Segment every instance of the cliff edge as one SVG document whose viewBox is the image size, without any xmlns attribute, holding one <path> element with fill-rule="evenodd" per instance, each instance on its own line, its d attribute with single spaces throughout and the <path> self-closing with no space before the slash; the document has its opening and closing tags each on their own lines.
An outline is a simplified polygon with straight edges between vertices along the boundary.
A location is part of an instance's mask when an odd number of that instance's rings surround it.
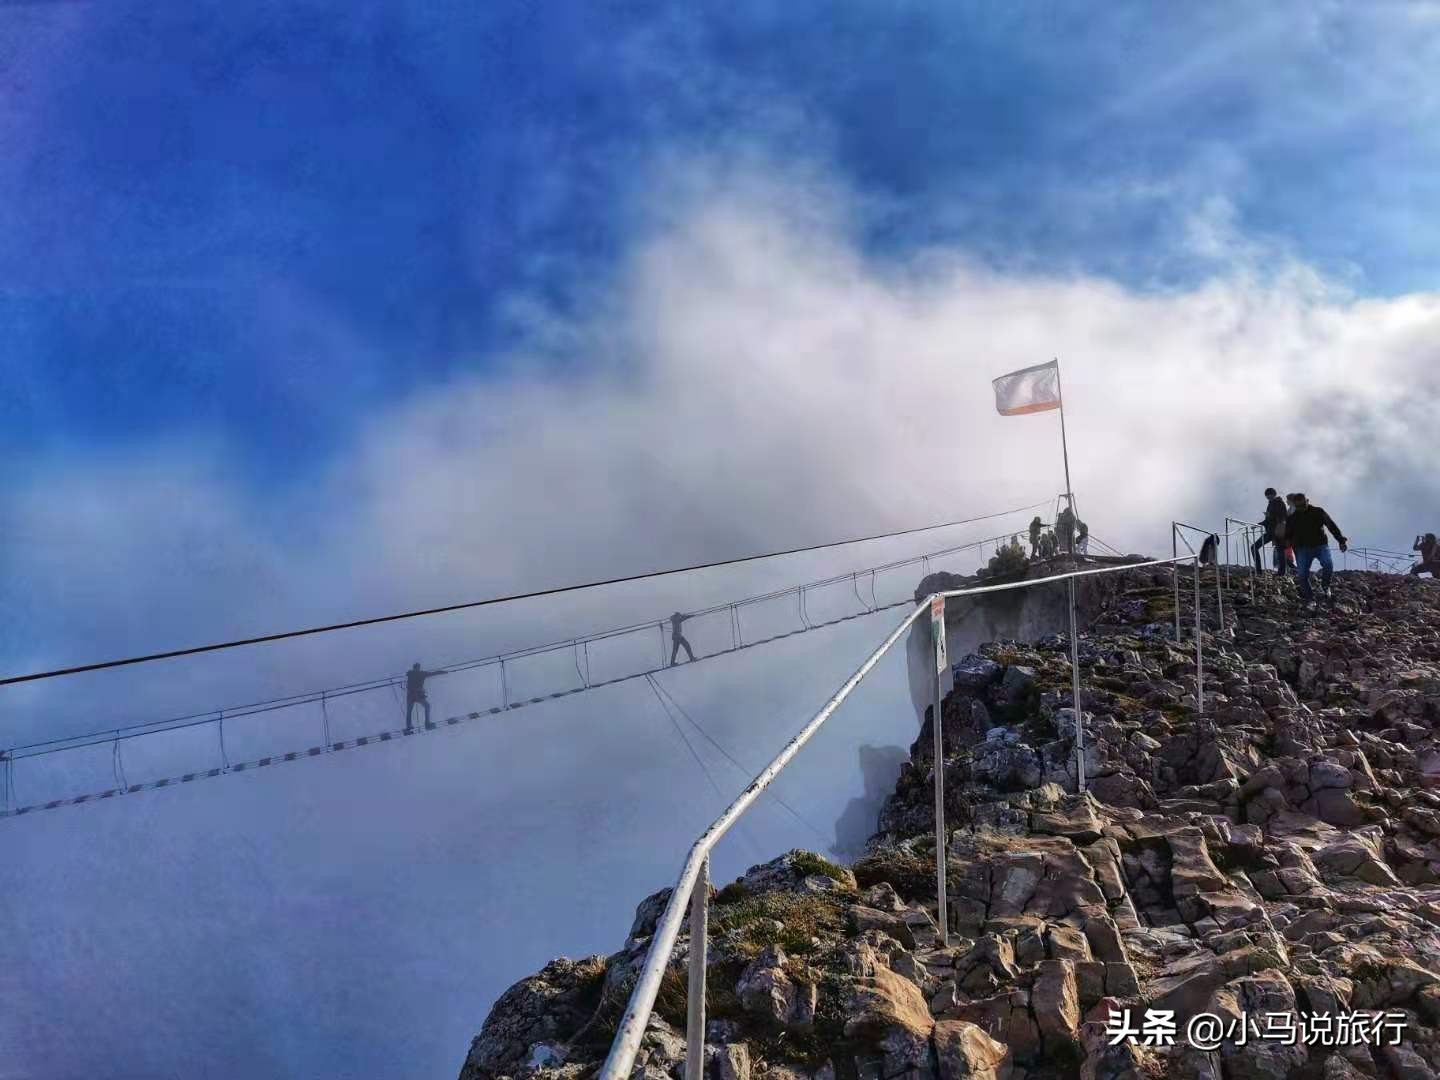
<svg viewBox="0 0 1440 1080">
<path fill-rule="evenodd" d="M 1090 790 L 1077 796 L 1062 787 L 1073 734 L 1067 640 L 995 641 L 958 660 L 944 708 L 950 948 L 939 947 L 934 875 L 932 739 L 928 714 L 864 857 L 846 868 L 800 850 L 785 854 L 713 893 L 707 989 L 708 1076 L 719 1080 L 870 1078 L 1323 1078 L 1436 1076 L 1440 1053 L 1440 586 L 1413 578 L 1359 572 L 1337 574 L 1333 607 L 1308 611 L 1274 578 L 1226 590 L 1227 629 L 1206 628 L 1203 716 L 1195 709 L 1193 644 L 1170 640 L 1170 572 L 1136 571 L 1098 609 L 1080 644 Z M 590 1077 L 601 1064 L 668 890 L 642 901 L 626 945 L 612 956 L 557 960 L 503 994 L 470 1048 L 461 1079 Z M 655 1080 L 683 1075 L 686 935 L 681 933 L 634 1074 Z M 1166 1020 L 1147 1040 L 1112 1041 L 1105 1023 L 1128 1008 L 1138 1029 L 1147 1009 Z M 1186 1038 L 1192 1017 L 1214 1015 L 1228 1032 L 1212 1047 Z M 1354 1015 L 1386 1019 L 1357 1038 Z M 1182 588 L 1182 616 L 1193 621 L 1189 591 Z M 1213 570 L 1201 602 L 1214 604 Z"/>
</svg>

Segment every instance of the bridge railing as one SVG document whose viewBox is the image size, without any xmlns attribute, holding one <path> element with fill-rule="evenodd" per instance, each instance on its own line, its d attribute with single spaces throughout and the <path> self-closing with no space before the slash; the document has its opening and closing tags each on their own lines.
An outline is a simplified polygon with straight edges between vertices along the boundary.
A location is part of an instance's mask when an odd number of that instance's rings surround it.
<svg viewBox="0 0 1440 1080">
<path fill-rule="evenodd" d="M 628 1080 L 664 976 L 671 959 L 688 906 L 691 915 L 688 969 L 686 1080 L 702 1080 L 704 1074 L 705 986 L 708 928 L 710 852 L 905 633 L 935 602 L 1064 583 L 1071 589 L 1069 646 L 1071 654 L 1073 717 L 1077 755 L 1077 787 L 1083 790 L 1083 717 L 1079 680 L 1078 644 L 1074 608 L 1074 585 L 1078 579 L 1169 566 L 1177 571 L 1179 563 L 1193 563 L 1196 667 L 1195 701 L 1197 713 L 1203 713 L 1203 636 L 1201 627 L 1200 558 L 1194 554 L 1072 572 L 1025 581 L 933 593 L 909 611 L 892 632 L 692 845 L 651 939 L 645 962 L 628 1002 L 600 1075 L 601 1080 Z M 932 727 L 935 743 L 936 837 L 938 920 L 943 937 L 948 930 L 945 891 L 945 832 L 943 818 L 943 743 L 940 675 L 937 675 Z"/>
</svg>

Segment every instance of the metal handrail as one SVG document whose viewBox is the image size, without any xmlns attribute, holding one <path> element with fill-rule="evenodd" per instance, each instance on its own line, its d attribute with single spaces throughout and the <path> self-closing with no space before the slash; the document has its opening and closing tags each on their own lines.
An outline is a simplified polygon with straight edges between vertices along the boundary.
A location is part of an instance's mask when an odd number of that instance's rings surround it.
<svg viewBox="0 0 1440 1080">
<path fill-rule="evenodd" d="M 1203 664 L 1199 595 L 1199 558 L 1193 555 L 1072 572 L 1024 581 L 931 593 L 911 611 L 843 685 L 702 834 L 691 847 L 651 939 L 642 972 L 628 1002 L 609 1053 L 599 1075 L 600 1080 L 628 1080 L 665 971 L 674 948 L 687 904 L 692 908 L 687 1011 L 687 1045 L 686 1080 L 702 1080 L 705 1025 L 704 986 L 707 941 L 709 860 L 712 849 L 865 677 L 937 597 L 950 598 L 1016 590 L 1087 577 L 1194 561 L 1195 577 L 1196 711 L 1203 711 Z M 1081 703 L 1077 692 L 1072 710 L 1079 742 L 1082 723 Z M 1078 684 L 1077 641 L 1071 625 L 1072 669 Z M 943 867 L 944 839 L 937 835 L 937 858 Z M 933 718 L 938 744 L 941 716 L 938 707 Z M 943 767 L 943 759 L 937 758 L 936 769 Z M 942 926 L 949 916 L 941 910 Z"/>
</svg>

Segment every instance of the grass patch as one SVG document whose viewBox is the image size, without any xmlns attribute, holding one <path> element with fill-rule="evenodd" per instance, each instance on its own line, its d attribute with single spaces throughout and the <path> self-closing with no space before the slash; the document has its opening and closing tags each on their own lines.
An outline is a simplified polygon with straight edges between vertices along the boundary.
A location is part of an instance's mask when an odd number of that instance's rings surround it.
<svg viewBox="0 0 1440 1080">
<path fill-rule="evenodd" d="M 688 970 L 681 966 L 669 966 L 665 971 L 661 978 L 654 1005 L 654 1012 L 667 1022 L 683 1031 L 687 1022 L 688 996 Z"/>
<path fill-rule="evenodd" d="M 743 881 L 737 880 L 718 890 L 714 899 L 714 905 L 721 906 L 736 903 L 749 895 L 749 890 Z"/>
<path fill-rule="evenodd" d="M 844 868 L 813 852 L 801 850 L 792 855 L 792 866 L 804 876 L 820 875 L 847 886 L 850 884 L 850 875 Z"/>
<path fill-rule="evenodd" d="M 828 897 L 806 894 L 777 892 L 746 897 L 726 906 L 716 917 L 717 930 L 723 933 L 738 932 L 735 947 L 744 956 L 753 957 L 773 943 L 789 953 L 802 956 L 814 950 L 811 937 L 823 936 L 824 932 L 841 930 L 844 921 L 840 904 Z"/>
<path fill-rule="evenodd" d="M 872 853 L 859 860 L 853 868 L 858 884 L 864 889 L 883 882 L 890 884 L 902 898 L 911 899 L 918 897 L 933 896 L 935 889 L 935 870 L 932 842 L 929 856 L 918 852 L 910 853 L 892 848 Z"/>
</svg>

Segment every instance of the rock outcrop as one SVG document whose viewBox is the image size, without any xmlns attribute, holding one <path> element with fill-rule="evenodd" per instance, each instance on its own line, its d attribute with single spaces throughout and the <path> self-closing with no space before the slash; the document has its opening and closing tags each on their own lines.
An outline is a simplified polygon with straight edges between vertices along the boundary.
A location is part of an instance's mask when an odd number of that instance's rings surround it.
<svg viewBox="0 0 1440 1080">
<path fill-rule="evenodd" d="M 927 717 L 865 855 L 849 869 L 797 850 L 759 867 L 712 895 L 706 1075 L 721 1080 L 1028 1078 L 1264 1078 L 1433 1077 L 1440 1066 L 1440 585 L 1365 572 L 1337 575 L 1335 605 L 1307 611 L 1273 578 L 1225 591 L 1228 627 L 1206 629 L 1203 701 L 1197 702 L 1193 644 L 1171 640 L 1169 575 L 1137 570 L 1109 599 L 1080 641 L 1088 791 L 1074 793 L 1074 713 L 1066 639 L 991 643 L 955 662 L 954 688 L 943 701 L 949 910 L 936 911 L 931 717 Z M 502 996 L 472 1045 L 461 1079 L 590 1077 L 603 1058 L 664 900 L 662 893 L 643 901 L 627 947 L 610 957 L 555 961 Z M 1229 1024 L 1315 1025 L 1325 1015 L 1382 1011 L 1405 1023 L 1399 1045 L 1232 1036 L 1209 1048 L 1188 1044 L 1187 1021 L 1205 1012 Z M 652 1080 L 683 1075 L 687 934 L 680 935 L 635 1071 Z M 1106 1018 L 1124 1009 L 1170 1011 L 1179 1030 L 1172 1043 L 1113 1042 Z M 948 921 L 949 946 L 940 946 L 939 919 Z"/>
</svg>

